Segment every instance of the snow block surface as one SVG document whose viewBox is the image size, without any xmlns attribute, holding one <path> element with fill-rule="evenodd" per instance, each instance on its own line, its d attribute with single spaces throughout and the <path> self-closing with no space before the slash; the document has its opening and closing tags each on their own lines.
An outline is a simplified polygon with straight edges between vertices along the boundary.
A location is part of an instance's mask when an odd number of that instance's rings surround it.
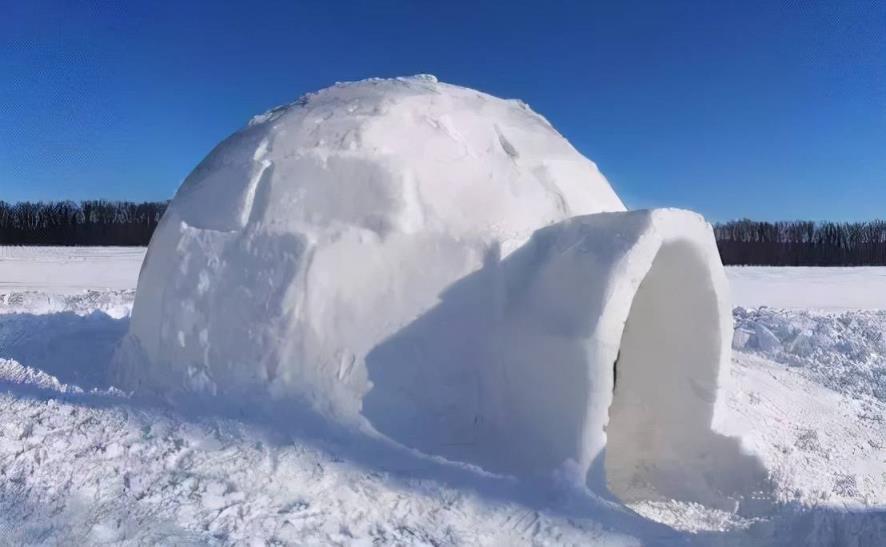
<svg viewBox="0 0 886 547">
<path fill-rule="evenodd" d="M 376 345 L 434 305 L 446 287 L 482 267 L 487 258 L 524 243 L 535 229 L 576 215 L 625 209 L 602 175 L 542 118 L 517 101 L 508 101 L 422 77 L 340 84 L 254 118 L 249 125 L 220 144 L 191 174 L 175 196 L 150 245 L 140 277 L 131 329 L 133 350 L 143 354 L 149 366 L 124 366 L 123 379 L 166 394 L 184 390 L 217 394 L 297 396 L 326 411 L 348 416 L 356 415 L 369 386 L 362 358 Z"/>
<path fill-rule="evenodd" d="M 732 331 L 724 274 L 709 226 L 695 214 L 671 210 L 628 212 L 596 167 L 527 106 L 421 76 L 339 84 L 257 117 L 211 152 L 182 185 L 154 235 L 141 271 L 129 332 L 117 355 L 116 372 L 120 386 L 174 398 L 191 393 L 220 397 L 246 409 L 270 400 L 304 403 L 330 419 L 383 434 L 407 446 L 500 472 L 529 475 L 566 469 L 595 486 L 630 498 L 639 482 L 672 495 L 689 473 L 685 464 L 713 466 L 706 441 L 719 379 L 727 365 Z M 691 485 L 688 497 L 702 497 L 711 484 Z"/>
<path fill-rule="evenodd" d="M 726 280 L 709 225 L 697 214 L 676 210 L 654 210 L 586 215 L 538 230 L 528 243 L 501 261 L 492 261 L 446 290 L 434 308 L 369 353 L 365 362 L 374 387 L 364 399 L 363 412 L 380 432 L 411 446 L 502 473 L 530 475 L 558 470 L 577 474 L 598 490 L 609 489 L 623 499 L 689 499 L 717 505 L 722 493 L 740 491 L 742 484 L 712 484 L 708 476 L 727 463 L 755 475 L 754 465 L 740 462 L 737 444 L 710 431 L 721 374 L 728 372 L 732 325 Z"/>
</svg>

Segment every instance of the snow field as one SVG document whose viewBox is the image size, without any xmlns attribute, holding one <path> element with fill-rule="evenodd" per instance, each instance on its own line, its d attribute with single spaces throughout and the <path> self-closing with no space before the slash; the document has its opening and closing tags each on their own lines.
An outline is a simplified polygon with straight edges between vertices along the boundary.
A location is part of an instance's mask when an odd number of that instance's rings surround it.
<svg viewBox="0 0 886 547">
<path fill-rule="evenodd" d="M 119 392 L 82 393 L 12 361 L 0 361 L 4 389 L 0 399 L 0 462 L 3 485 L 0 489 L 0 528 L 9 544 L 291 545 L 296 544 L 353 545 L 398 545 L 519 544 L 538 538 L 547 543 L 576 544 L 586 541 L 608 540 L 615 544 L 637 544 L 632 540 L 605 531 L 590 518 L 574 524 L 515 502 L 487 503 L 482 496 L 440 481 L 362 466 L 340 455 L 347 445 L 326 443 L 302 434 L 298 443 L 276 431 L 220 418 L 190 418 L 130 402 Z M 519 497 L 521 493 L 509 483 L 487 479 L 467 471 L 452 470 L 475 488 L 485 488 L 503 499 Z M 397 463 L 422 467 L 425 475 L 446 476 L 446 465 L 401 457 Z"/>
<path fill-rule="evenodd" d="M 325 428 L 309 417 L 289 417 L 287 427 L 272 421 L 256 423 L 210 410 L 186 412 L 145 404 L 109 387 L 105 361 L 127 326 L 127 315 L 112 317 L 100 310 L 131 308 L 132 292 L 98 291 L 60 297 L 35 292 L 3 294 L 0 302 L 0 529 L 11 544 L 249 544 L 550 545 L 876 545 L 886 532 L 885 404 L 867 384 L 879 359 L 876 342 L 886 329 L 878 312 L 831 313 L 748 309 L 735 311 L 736 325 L 743 330 L 762 323 L 780 343 L 763 352 L 751 344 L 736 352 L 725 394 L 715 408 L 715 431 L 740 436 L 742 446 L 763 460 L 772 488 L 758 506 L 737 512 L 682 502 L 654 501 L 631 504 L 639 513 L 683 532 L 666 528 L 599 501 L 572 486 L 528 485 Z M 829 336 L 812 336 L 813 352 L 790 353 L 795 332 L 816 331 L 820 322 Z M 807 289 L 801 279 L 792 288 L 802 295 Z M 115 267 L 106 260 L 94 268 Z"/>
<path fill-rule="evenodd" d="M 75 295 L 89 289 L 100 290 L 114 290 L 133 289 L 144 257 L 144 249 L 136 247 L 36 247 L 0 246 L 0 293 L 20 292 L 29 290 L 45 292 L 54 295 Z"/>
<path fill-rule="evenodd" d="M 0 396 L 0 467 L 4 476 L 0 499 L 0 524 L 13 531 L 11 541 L 38 544 L 65 542 L 156 542 L 170 544 L 284 544 L 288 543 L 449 545 L 470 544 L 658 544 L 743 545 L 753 538 L 756 544 L 831 544 L 849 529 L 865 545 L 863 533 L 873 534 L 884 521 L 869 509 L 886 506 L 881 478 L 886 468 L 876 444 L 883 438 L 883 402 L 847 397 L 770 361 L 738 354 L 724 404 L 717 406 L 717 430 L 742 436 L 743 445 L 761 457 L 772 474 L 774 502 L 789 505 L 744 516 L 685 503 L 649 502 L 633 506 L 644 515 L 696 533 L 684 537 L 604 506 L 569 488 L 546 490 L 408 452 L 383 444 L 367 444 L 340 432 L 300 425 L 282 429 L 207 413 L 185 414 L 141 404 L 114 390 L 85 391 L 7 359 L 0 367 L 4 387 Z M 48 325 L 42 341 L 63 333 L 64 325 Z M 802 506 L 821 506 L 811 513 Z"/>
<path fill-rule="evenodd" d="M 886 310 L 886 267 L 839 267 L 827 268 L 805 267 L 728 267 L 728 271 L 733 288 L 733 300 L 735 305 L 754 308 L 764 306 L 794 310 L 812 310 L 834 312 L 853 310 Z"/>
</svg>

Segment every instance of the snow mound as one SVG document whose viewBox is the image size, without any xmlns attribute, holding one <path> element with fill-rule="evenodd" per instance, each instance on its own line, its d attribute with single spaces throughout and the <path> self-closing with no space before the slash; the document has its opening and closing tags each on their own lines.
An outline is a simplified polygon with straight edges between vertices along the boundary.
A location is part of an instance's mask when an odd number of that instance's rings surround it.
<svg viewBox="0 0 886 547">
<path fill-rule="evenodd" d="M 59 294 L 36 291 L 17 291 L 4 294 L 0 294 L 0 313 L 38 313 L 43 314 L 65 312 L 69 311 L 79 315 L 89 315 L 96 311 L 101 311 L 112 317 L 117 319 L 129 316 L 136 291 L 129 289 L 125 290 L 87 290 L 72 294 Z"/>
<path fill-rule="evenodd" d="M 735 326 L 733 348 L 743 352 L 759 354 L 776 361 L 797 368 L 821 383 L 837 391 L 858 396 L 870 396 L 886 403 L 886 365 L 883 358 L 886 353 L 886 312 L 866 311 L 839 314 L 804 311 L 788 311 L 769 308 L 747 309 L 740 307 L 734 310 Z"/>
<path fill-rule="evenodd" d="M 697 214 L 673 210 L 627 212 L 598 169 L 528 106 L 422 77 L 342 83 L 253 119 L 248 126 L 219 145 L 184 182 L 154 235 L 141 272 L 128 335 L 118 353 L 116 371 L 120 385 L 174 399 L 189 393 L 218 397 L 246 410 L 272 402 L 306 404 L 327 418 L 394 439 L 404 445 L 499 472 L 521 475 L 556 472 L 633 499 L 678 497 L 708 503 L 737 485 L 713 481 L 717 465 L 742 466 L 734 441 L 717 442 L 709 427 L 721 377 L 728 365 L 732 329 L 725 280 L 710 228 Z M 745 468 L 728 476 L 749 483 Z"/>
</svg>

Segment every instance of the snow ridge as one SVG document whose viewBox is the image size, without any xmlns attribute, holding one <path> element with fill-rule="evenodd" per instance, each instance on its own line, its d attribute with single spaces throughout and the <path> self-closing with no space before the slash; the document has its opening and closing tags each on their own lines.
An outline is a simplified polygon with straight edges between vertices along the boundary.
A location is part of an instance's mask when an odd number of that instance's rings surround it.
<svg viewBox="0 0 886 547">
<path fill-rule="evenodd" d="M 787 311 L 768 308 L 747 309 L 740 307 L 734 310 L 736 328 L 733 343 L 733 349 L 757 354 L 798 369 L 803 373 L 838 392 L 871 397 L 886 403 L 886 311 L 867 311 L 836 313 L 805 311 Z"/>
</svg>

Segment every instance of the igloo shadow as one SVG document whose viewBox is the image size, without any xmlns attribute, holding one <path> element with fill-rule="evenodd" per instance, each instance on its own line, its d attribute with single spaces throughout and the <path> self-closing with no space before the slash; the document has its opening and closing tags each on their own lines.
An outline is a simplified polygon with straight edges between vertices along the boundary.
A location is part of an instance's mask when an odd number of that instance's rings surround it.
<svg viewBox="0 0 886 547">
<path fill-rule="evenodd" d="M 709 226 L 696 214 L 674 210 L 590 214 L 541 229 L 525 245 L 501 261 L 493 250 L 483 268 L 459 281 L 441 295 L 440 304 L 367 353 L 366 365 L 372 388 L 363 400 L 363 414 L 379 432 L 405 445 L 454 460 L 476 464 L 489 471 L 526 476 L 565 472 L 577 477 L 598 492 L 610 491 L 625 501 L 672 498 L 724 507 L 764 486 L 766 473 L 757 458 L 743 454 L 737 442 L 710 429 L 720 378 L 728 366 L 731 325 L 726 282 Z"/>
</svg>

